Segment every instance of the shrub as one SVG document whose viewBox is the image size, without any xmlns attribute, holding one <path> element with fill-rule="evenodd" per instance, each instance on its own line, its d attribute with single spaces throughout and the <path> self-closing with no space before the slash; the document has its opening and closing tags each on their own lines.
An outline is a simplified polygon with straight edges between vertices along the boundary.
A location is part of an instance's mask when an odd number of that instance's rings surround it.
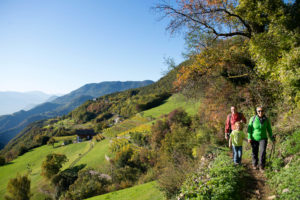
<svg viewBox="0 0 300 200">
<path fill-rule="evenodd" d="M 269 182 L 272 188 L 274 188 L 274 192 L 275 190 L 279 199 L 288 199 L 293 200 L 300 199 L 300 186 L 299 188 L 300 182 L 300 173 L 299 175 L 300 167 L 300 156 L 298 155 L 294 157 L 292 162 L 290 163 L 288 167 L 286 167 L 282 168 L 279 172 L 274 172 L 270 174 L 269 175 L 270 178 L 268 182 Z"/>
<path fill-rule="evenodd" d="M 6 162 L 5 157 L 1 156 L 0 157 L 0 166 L 5 165 Z"/>
<path fill-rule="evenodd" d="M 19 148 L 18 151 L 18 156 L 20 156 L 26 153 L 27 151 L 28 153 L 28 148 L 24 146 L 26 145 L 22 144 Z"/>
<path fill-rule="evenodd" d="M 151 137 L 147 134 L 142 133 L 138 132 L 130 132 L 130 137 L 133 141 L 133 142 L 139 146 L 145 146 L 149 145 L 149 139 L 150 141 L 149 137 Z"/>
<path fill-rule="evenodd" d="M 167 153 L 170 158 L 173 158 L 177 156 L 175 155 L 183 155 L 188 157 L 192 157 L 192 148 L 198 144 L 195 141 L 195 136 L 194 132 L 193 132 L 186 127 L 183 127 L 179 125 L 178 125 L 173 124 L 171 128 L 172 131 L 167 133 L 162 143 L 161 149 L 166 153 Z"/>
<path fill-rule="evenodd" d="M 58 199 L 61 194 L 69 189 L 69 186 L 75 182 L 78 177 L 78 172 L 86 166 L 87 165 L 80 165 L 70 168 L 69 168 L 59 173 L 52 178 L 51 182 L 52 184 L 55 188 L 55 197 Z"/>
<path fill-rule="evenodd" d="M 183 126 L 189 126 L 191 123 L 191 119 L 185 111 L 181 108 L 177 109 L 176 109 L 169 113 L 168 117 L 168 121 L 169 125 L 176 124 L 181 124 Z"/>
<path fill-rule="evenodd" d="M 209 168 L 203 167 L 197 172 L 191 175 L 185 181 L 181 189 L 181 193 L 177 199 L 219 199 L 228 200 L 241 199 L 239 192 L 239 177 L 243 168 L 234 165 L 231 159 L 225 154 L 220 154 L 213 162 Z"/>
<path fill-rule="evenodd" d="M 285 157 L 296 154 L 296 153 L 300 152 L 300 131 L 298 131 L 294 133 L 286 138 L 285 140 L 281 145 L 281 149 L 283 150 L 282 155 L 284 157 Z"/>
<path fill-rule="evenodd" d="M 69 140 L 64 140 L 64 145 L 67 145 L 72 144 L 72 140 L 68 139 Z"/>
<path fill-rule="evenodd" d="M 31 182 L 27 175 L 21 176 L 18 174 L 16 178 L 13 178 L 9 180 L 7 187 L 7 190 L 8 194 L 4 196 L 6 200 L 29 200 L 31 195 L 30 192 L 30 182 Z"/>
<path fill-rule="evenodd" d="M 46 160 L 43 161 L 42 166 L 42 171 L 41 175 L 47 178 L 48 179 L 50 179 L 59 172 L 62 166 L 66 161 L 67 163 L 67 158 L 65 155 L 61 154 L 52 153 L 54 154 L 49 154 L 46 156 Z"/>
<path fill-rule="evenodd" d="M 167 159 L 162 157 L 160 163 L 158 163 L 160 169 L 159 169 L 155 172 L 160 175 L 158 177 L 158 182 L 160 189 L 164 192 L 168 199 L 178 194 L 179 191 L 188 174 L 192 172 L 193 171 L 195 166 L 193 160 L 186 158 L 182 156 L 178 156 L 177 161 L 176 163 L 165 160 Z"/>
<path fill-rule="evenodd" d="M 47 143 L 48 145 L 52 145 L 54 149 L 54 145 L 56 141 L 52 136 Z"/>
<path fill-rule="evenodd" d="M 159 149 L 161 146 L 161 142 L 164 138 L 166 134 L 170 131 L 170 128 L 167 122 L 165 121 L 158 120 L 152 127 L 152 131 L 151 144 L 152 148 L 157 149 Z"/>
<path fill-rule="evenodd" d="M 34 138 L 35 143 L 37 143 L 37 145 L 43 145 L 47 144 L 48 140 L 49 142 L 50 137 L 45 135 L 36 135 Z"/>
<path fill-rule="evenodd" d="M 111 178 L 108 174 L 103 174 L 93 169 L 89 168 L 89 169 L 82 170 L 79 172 L 77 180 L 69 187 L 69 191 L 64 195 L 63 195 L 62 199 L 69 200 L 79 200 L 98 195 L 108 192 L 108 187 L 111 183 Z"/>
</svg>

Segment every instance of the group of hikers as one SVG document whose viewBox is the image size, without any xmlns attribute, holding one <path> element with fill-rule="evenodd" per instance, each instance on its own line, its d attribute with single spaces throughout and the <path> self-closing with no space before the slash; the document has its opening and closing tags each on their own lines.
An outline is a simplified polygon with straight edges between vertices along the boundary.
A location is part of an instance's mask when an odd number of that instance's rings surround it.
<svg viewBox="0 0 300 200">
<path fill-rule="evenodd" d="M 256 108 L 256 115 L 252 117 L 249 122 L 247 132 L 248 138 L 243 131 L 243 124 L 246 124 L 246 119 L 242 113 L 238 112 L 236 106 L 231 106 L 231 113 L 227 117 L 225 127 L 225 136 L 226 140 L 229 140 L 229 147 L 233 149 L 233 160 L 235 164 L 241 164 L 243 140 L 247 141 L 251 144 L 252 150 L 252 163 L 253 169 L 264 171 L 266 160 L 266 151 L 268 140 L 268 136 L 273 143 L 276 140 L 272 133 L 271 125 L 270 121 L 266 116 L 264 110 L 262 106 Z"/>
</svg>

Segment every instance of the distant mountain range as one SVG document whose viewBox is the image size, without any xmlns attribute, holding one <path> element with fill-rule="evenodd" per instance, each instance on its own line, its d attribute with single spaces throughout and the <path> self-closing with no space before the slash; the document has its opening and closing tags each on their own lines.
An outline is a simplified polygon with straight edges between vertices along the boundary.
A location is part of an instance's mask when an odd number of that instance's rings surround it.
<svg viewBox="0 0 300 200">
<path fill-rule="evenodd" d="M 122 82 L 118 81 L 106 82 L 87 84 L 63 96 L 58 97 L 51 101 L 43 103 L 27 111 L 22 110 L 14 113 L 10 115 L 6 115 L 0 116 L 0 150 L 14 137 L 30 123 L 38 120 L 45 119 L 62 115 L 67 114 L 74 109 L 88 100 L 108 94 L 125 90 L 135 88 L 146 86 L 154 82 L 150 80 L 146 80 L 144 81 L 130 81 Z"/>
<path fill-rule="evenodd" d="M 37 91 L 27 92 L 18 92 L 9 91 L 5 92 L 0 92 L 0 103 L 1 101 L 0 108 L 0 115 L 10 114 L 16 112 L 20 110 L 28 110 L 32 108 L 37 105 L 50 100 L 53 99 L 53 95 L 46 94 L 42 92 Z"/>
</svg>

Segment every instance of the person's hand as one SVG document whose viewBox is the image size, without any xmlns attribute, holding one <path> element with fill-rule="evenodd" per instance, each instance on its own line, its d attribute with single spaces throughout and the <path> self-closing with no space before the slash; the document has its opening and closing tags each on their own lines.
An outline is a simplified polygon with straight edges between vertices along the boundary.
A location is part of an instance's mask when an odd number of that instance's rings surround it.
<svg viewBox="0 0 300 200">
<path fill-rule="evenodd" d="M 232 145 L 230 143 L 229 148 L 232 148 Z"/>
<path fill-rule="evenodd" d="M 225 139 L 228 140 L 228 135 L 229 134 L 225 133 Z"/>
<path fill-rule="evenodd" d="M 251 143 L 252 140 L 250 139 L 248 139 L 248 143 Z"/>
</svg>

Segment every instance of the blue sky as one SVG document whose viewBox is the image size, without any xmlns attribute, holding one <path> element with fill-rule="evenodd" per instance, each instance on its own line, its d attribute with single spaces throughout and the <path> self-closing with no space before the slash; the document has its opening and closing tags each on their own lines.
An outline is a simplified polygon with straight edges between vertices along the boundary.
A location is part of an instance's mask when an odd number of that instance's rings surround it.
<svg viewBox="0 0 300 200">
<path fill-rule="evenodd" d="M 151 80 L 157 81 L 167 67 L 164 63 L 164 58 L 170 57 L 174 59 L 177 64 L 183 61 L 184 41 L 182 35 L 171 36 L 165 29 L 167 20 L 158 21 L 159 16 L 149 9 L 155 5 L 156 0 L 72 0 L 0 0 L 0 91 L 30 91 L 37 90 L 49 93 L 67 93 L 85 84 L 106 81 Z"/>
</svg>

